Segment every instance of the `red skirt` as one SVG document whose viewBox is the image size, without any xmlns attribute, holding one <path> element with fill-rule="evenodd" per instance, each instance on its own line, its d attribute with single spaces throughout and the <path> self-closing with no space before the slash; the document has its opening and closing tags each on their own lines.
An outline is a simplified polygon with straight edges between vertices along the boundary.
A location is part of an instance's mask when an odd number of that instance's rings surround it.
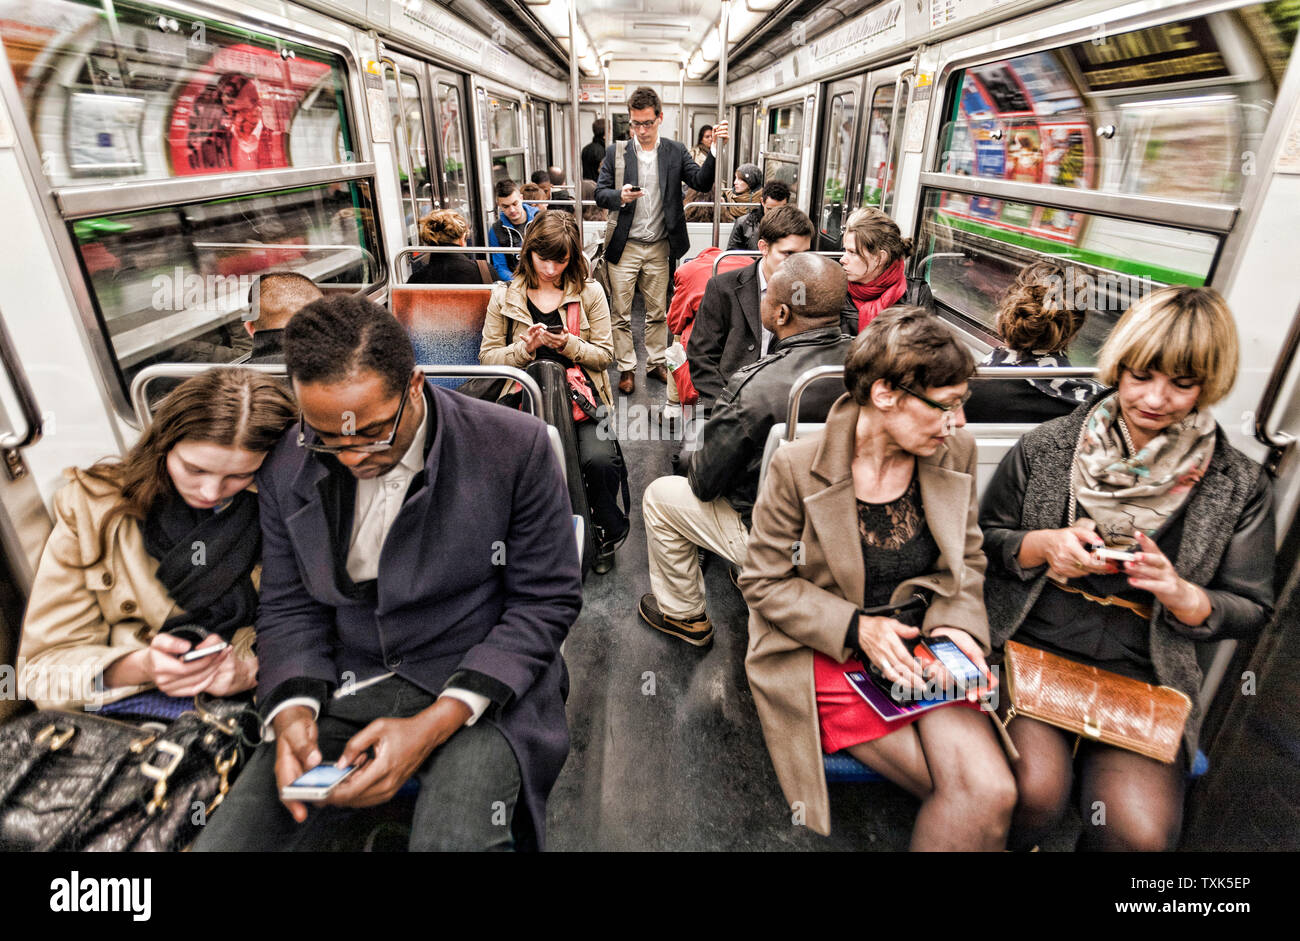
<svg viewBox="0 0 1300 941">
<path fill-rule="evenodd" d="M 821 735 L 821 745 L 823 753 L 832 754 L 846 748 L 876 740 L 913 723 L 926 713 L 922 713 L 888 722 L 880 717 L 853 687 L 845 676 L 846 672 L 867 672 L 868 667 L 860 661 L 851 657 L 841 664 L 819 651 L 814 651 L 814 672 L 816 699 Z M 935 708 L 945 708 L 949 705 L 962 705 L 979 710 L 978 704 L 962 701 Z"/>
</svg>

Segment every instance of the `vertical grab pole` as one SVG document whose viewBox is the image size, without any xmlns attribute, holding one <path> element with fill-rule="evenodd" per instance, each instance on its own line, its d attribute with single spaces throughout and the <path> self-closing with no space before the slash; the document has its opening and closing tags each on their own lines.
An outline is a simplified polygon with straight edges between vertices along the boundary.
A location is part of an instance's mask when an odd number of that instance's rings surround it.
<svg viewBox="0 0 1300 941">
<path fill-rule="evenodd" d="M 688 150 L 693 146 L 687 138 L 685 90 L 686 67 L 684 63 L 679 70 L 679 113 L 677 125 L 677 139 L 687 146 Z"/>
<path fill-rule="evenodd" d="M 579 111 L 580 97 L 577 39 L 578 28 L 576 6 L 576 0 L 569 0 L 568 6 L 569 16 L 570 66 L 570 152 L 567 156 L 568 166 L 565 176 L 567 180 L 578 180 L 575 190 L 575 211 L 580 233 L 582 225 L 582 208 L 580 202 L 582 198 L 581 178 L 580 117 Z"/>
<path fill-rule="evenodd" d="M 725 110 L 725 94 L 728 53 L 729 11 L 731 0 L 722 0 L 719 27 L 720 50 L 719 57 L 717 116 L 715 126 L 724 120 Z M 721 204 L 723 185 L 727 180 L 717 171 L 724 163 L 724 144 L 715 141 L 716 148 L 713 222 L 712 233 L 712 245 L 718 248 L 720 239 Z M 725 152 L 730 152 L 729 146 Z"/>
<path fill-rule="evenodd" d="M 605 123 L 606 137 L 607 143 L 613 143 L 613 137 L 610 108 L 609 81 L 609 77 L 608 73 L 610 60 L 606 59 L 602 64 L 603 78 L 603 114 Z"/>
</svg>

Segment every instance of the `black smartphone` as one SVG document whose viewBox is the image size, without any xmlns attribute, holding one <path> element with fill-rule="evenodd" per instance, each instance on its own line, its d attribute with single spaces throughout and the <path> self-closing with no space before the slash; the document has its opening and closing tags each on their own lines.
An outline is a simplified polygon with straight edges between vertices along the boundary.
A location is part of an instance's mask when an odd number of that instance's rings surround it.
<svg viewBox="0 0 1300 941">
<path fill-rule="evenodd" d="M 637 185 L 629 185 L 630 192 L 641 192 L 642 188 Z"/>
<path fill-rule="evenodd" d="M 563 325 L 548 325 L 546 329 L 549 333 L 558 335 L 562 333 L 564 329 Z"/>
<path fill-rule="evenodd" d="M 922 648 L 941 664 L 954 680 L 957 692 L 964 695 L 968 689 L 978 689 L 984 681 L 984 673 L 954 642 L 945 637 L 932 637 L 917 644 L 918 649 Z"/>
</svg>

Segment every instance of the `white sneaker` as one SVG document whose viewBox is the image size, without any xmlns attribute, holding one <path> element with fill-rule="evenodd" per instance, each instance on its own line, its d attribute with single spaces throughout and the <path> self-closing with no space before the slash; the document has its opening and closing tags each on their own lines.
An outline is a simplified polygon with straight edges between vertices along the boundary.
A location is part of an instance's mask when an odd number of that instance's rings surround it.
<svg viewBox="0 0 1300 941">
<path fill-rule="evenodd" d="M 667 402 L 664 406 L 662 412 L 662 420 L 671 425 L 676 425 L 682 421 L 682 407 L 680 403 Z"/>
</svg>

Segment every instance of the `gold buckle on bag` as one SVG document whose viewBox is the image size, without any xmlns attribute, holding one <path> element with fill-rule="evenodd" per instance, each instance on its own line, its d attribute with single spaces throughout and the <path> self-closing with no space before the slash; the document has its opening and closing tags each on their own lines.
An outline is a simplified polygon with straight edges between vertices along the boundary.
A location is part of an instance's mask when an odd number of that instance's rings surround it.
<svg viewBox="0 0 1300 941">
<path fill-rule="evenodd" d="M 155 765 L 152 758 L 140 766 L 140 772 L 147 777 L 156 781 L 153 797 L 148 804 L 146 809 L 149 816 L 167 808 L 168 803 L 166 799 L 167 787 L 167 780 L 177 767 L 184 756 L 185 752 L 181 746 L 166 740 L 160 740 L 157 744 L 157 751 L 168 756 L 170 760 L 163 766 Z"/>
<path fill-rule="evenodd" d="M 43 729 L 35 736 L 34 744 L 42 744 L 48 740 L 50 752 L 57 751 L 73 737 L 76 731 L 75 725 L 63 731 L 57 731 L 57 723 L 53 723 Z"/>
</svg>

